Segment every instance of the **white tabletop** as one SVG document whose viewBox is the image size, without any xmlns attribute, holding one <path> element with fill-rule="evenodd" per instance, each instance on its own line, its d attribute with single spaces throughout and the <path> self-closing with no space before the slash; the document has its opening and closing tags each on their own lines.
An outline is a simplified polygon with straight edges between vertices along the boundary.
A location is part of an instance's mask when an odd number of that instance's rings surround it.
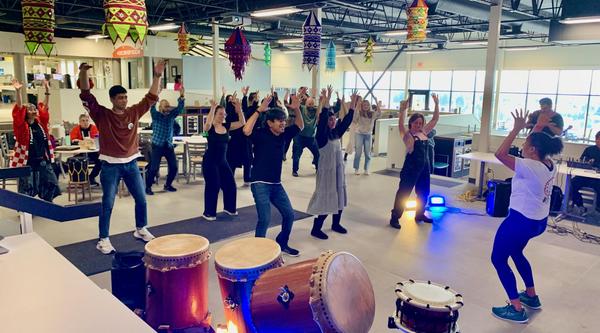
<svg viewBox="0 0 600 333">
<path fill-rule="evenodd" d="M 566 163 L 563 163 L 558 166 L 558 173 L 563 174 L 569 174 L 574 177 L 574 176 L 578 176 L 592 178 L 600 179 L 600 173 L 598 173 L 594 170 L 583 169 L 579 168 L 573 168 L 567 167 Z"/>
<path fill-rule="evenodd" d="M 464 159 L 468 159 L 476 161 L 481 161 L 481 162 L 497 164 L 503 164 L 495 157 L 494 153 L 491 153 L 479 152 L 478 153 L 477 151 L 469 153 L 456 156 Z"/>
<path fill-rule="evenodd" d="M 67 332 L 79 333 L 130 332 L 154 332 L 150 327 L 105 290 L 101 289 L 35 233 L 6 237 L 0 243 L 11 252 L 0 256 L 0 321 L 3 332 L 19 333 L 40 332 L 50 333 Z"/>
<path fill-rule="evenodd" d="M 174 136 L 173 138 L 173 142 L 175 143 L 179 142 L 190 143 L 207 143 L 207 139 L 205 137 L 201 136 Z"/>
<path fill-rule="evenodd" d="M 90 149 L 82 147 L 77 148 L 79 149 L 69 150 L 54 150 L 55 154 L 59 154 L 65 156 L 72 156 L 80 154 L 92 153 L 96 153 L 99 152 L 99 149 Z M 64 147 L 68 147 L 66 146 L 57 146 L 56 148 Z M 72 146 L 67 146 L 70 147 Z"/>
</svg>

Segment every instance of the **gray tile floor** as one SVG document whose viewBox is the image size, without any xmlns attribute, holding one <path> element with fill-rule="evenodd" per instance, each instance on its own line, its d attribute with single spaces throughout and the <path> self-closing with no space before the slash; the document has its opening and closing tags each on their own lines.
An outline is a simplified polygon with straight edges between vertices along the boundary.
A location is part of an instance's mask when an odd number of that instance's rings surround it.
<svg viewBox="0 0 600 333">
<path fill-rule="evenodd" d="M 600 325 L 600 283 L 600 246 L 581 242 L 570 235 L 563 236 L 547 232 L 530 242 L 526 254 L 531 262 L 544 309 L 533 314 L 527 325 L 514 325 L 497 320 L 490 315 L 490 307 L 502 304 L 506 298 L 489 259 L 494 234 L 502 219 L 460 214 L 447 214 L 433 225 L 418 224 L 405 216 L 402 221 L 403 228 L 399 232 L 387 226 L 388 215 L 398 181 L 391 177 L 372 174 L 368 176 L 354 176 L 348 166 L 347 180 L 350 202 L 343 216 L 343 223 L 349 230 L 349 235 L 340 235 L 329 231 L 330 240 L 323 241 L 310 237 L 311 218 L 295 223 L 291 244 L 302 251 L 301 258 L 287 259 L 288 263 L 313 258 L 326 249 L 349 251 L 363 261 L 370 275 L 376 295 L 376 318 L 371 332 L 388 332 L 387 317 L 394 311 L 396 298 L 394 291 L 395 283 L 409 278 L 434 281 L 448 285 L 464 295 L 465 305 L 460 311 L 460 325 L 463 333 L 538 332 L 598 332 Z M 203 184 L 201 180 L 189 185 L 182 180 L 177 193 L 158 192 L 148 199 L 150 225 L 167 223 L 201 215 L 203 205 Z M 97 218 L 61 223 L 34 218 L 34 229 L 54 247 L 96 237 L 97 232 Z M 284 185 L 296 209 L 305 210 L 315 186 L 314 172 L 307 152 L 302 161 L 299 179 L 291 177 L 291 160 L 285 161 L 283 179 Z M 133 230 L 133 200 L 129 197 L 116 200 L 110 233 L 117 233 Z M 432 187 L 432 193 L 445 194 L 449 205 L 471 213 L 484 213 L 484 203 L 468 203 L 460 201 L 457 196 L 470 186 L 466 185 L 453 188 Z M 210 268 L 210 305 L 215 324 L 223 321 L 219 288 L 211 259 Z M 15 234 L 19 231 L 15 212 L 0 209 L 0 234 Z M 249 188 L 240 187 L 238 191 L 239 207 L 254 203 Z M 110 290 L 110 273 L 102 273 L 90 278 L 102 287 Z M 372 170 L 384 168 L 385 159 L 374 158 Z M 600 234 L 600 228 L 581 225 L 588 233 Z M 226 241 L 211 244 L 213 253 Z M 274 237 L 280 228 L 276 227 L 269 230 L 269 236 Z M 572 222 L 561 222 L 563 226 L 570 227 Z M 94 194 L 98 200 L 101 194 L 97 190 Z M 325 231 L 331 226 L 327 220 Z M 242 182 L 238 173 L 238 184 Z M 65 196 L 58 201 L 64 203 Z"/>
</svg>

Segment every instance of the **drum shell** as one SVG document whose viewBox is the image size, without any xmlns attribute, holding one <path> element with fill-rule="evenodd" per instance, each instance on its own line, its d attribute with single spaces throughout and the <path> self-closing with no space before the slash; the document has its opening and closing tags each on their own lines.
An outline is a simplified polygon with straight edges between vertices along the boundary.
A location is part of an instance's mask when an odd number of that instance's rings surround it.
<svg viewBox="0 0 600 333">
<path fill-rule="evenodd" d="M 445 312 L 433 311 L 417 307 L 405 302 L 399 301 L 403 303 L 401 304 L 400 323 L 405 327 L 417 333 L 452 333 L 459 315 L 457 310 Z"/>
<path fill-rule="evenodd" d="M 161 325 L 167 325 L 172 329 L 181 329 L 191 327 L 208 327 L 210 323 L 208 307 L 208 260 L 193 267 L 163 271 L 147 268 L 146 275 L 147 286 L 146 307 L 146 321 L 152 328 L 157 329 Z"/>
<path fill-rule="evenodd" d="M 281 332 L 292 333 L 320 333 L 321 330 L 313 318 L 313 313 L 310 306 L 310 279 L 317 259 L 300 262 L 284 267 L 276 268 L 265 272 L 256 282 L 252 292 L 251 303 L 251 311 L 253 323 L 259 333 Z M 288 289 L 295 294 L 287 309 L 277 301 L 282 286 L 288 286 Z"/>
<path fill-rule="evenodd" d="M 225 323 L 233 322 L 237 327 L 239 333 L 253 333 L 257 332 L 252 323 L 252 319 L 250 313 L 250 298 L 255 281 L 235 282 L 219 276 L 219 282 L 224 308 Z M 236 303 L 237 307 L 233 309 L 227 306 L 226 301 L 229 298 Z"/>
</svg>

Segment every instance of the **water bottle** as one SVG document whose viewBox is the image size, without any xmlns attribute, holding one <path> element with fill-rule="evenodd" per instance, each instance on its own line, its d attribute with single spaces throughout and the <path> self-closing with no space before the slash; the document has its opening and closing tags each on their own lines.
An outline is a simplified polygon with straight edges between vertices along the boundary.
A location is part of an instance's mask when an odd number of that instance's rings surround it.
<svg viewBox="0 0 600 333">
<path fill-rule="evenodd" d="M 69 135 L 66 135 L 64 138 L 64 145 L 66 146 L 70 146 L 71 144 L 71 140 Z"/>
</svg>

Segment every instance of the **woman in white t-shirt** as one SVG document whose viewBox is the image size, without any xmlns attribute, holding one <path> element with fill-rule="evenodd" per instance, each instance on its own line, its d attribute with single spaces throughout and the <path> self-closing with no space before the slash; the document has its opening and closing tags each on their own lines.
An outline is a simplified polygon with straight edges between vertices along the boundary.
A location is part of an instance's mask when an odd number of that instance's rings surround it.
<svg viewBox="0 0 600 333">
<path fill-rule="evenodd" d="M 495 155 L 505 166 L 516 172 L 512 180 L 512 190 L 510 200 L 510 211 L 508 216 L 499 227 L 495 237 L 491 259 L 503 286 L 510 300 L 510 305 L 492 308 L 492 313 L 500 319 L 520 323 L 528 322 L 528 317 L 522 306 L 532 309 L 541 309 L 541 304 L 535 290 L 531 266 L 525 257 L 523 251 L 529 240 L 543 233 L 546 227 L 550 206 L 551 197 L 556 168 L 550 157 L 561 152 L 563 148 L 562 140 L 558 137 L 542 132 L 533 133 L 528 136 L 522 150 L 523 159 L 509 155 L 509 149 L 520 131 L 525 128 L 528 114 L 520 110 L 512 114 L 514 121 L 514 127 L 498 149 Z M 526 286 L 526 290 L 519 294 L 515 277 L 508 263 L 508 257 L 511 257 Z"/>
</svg>

